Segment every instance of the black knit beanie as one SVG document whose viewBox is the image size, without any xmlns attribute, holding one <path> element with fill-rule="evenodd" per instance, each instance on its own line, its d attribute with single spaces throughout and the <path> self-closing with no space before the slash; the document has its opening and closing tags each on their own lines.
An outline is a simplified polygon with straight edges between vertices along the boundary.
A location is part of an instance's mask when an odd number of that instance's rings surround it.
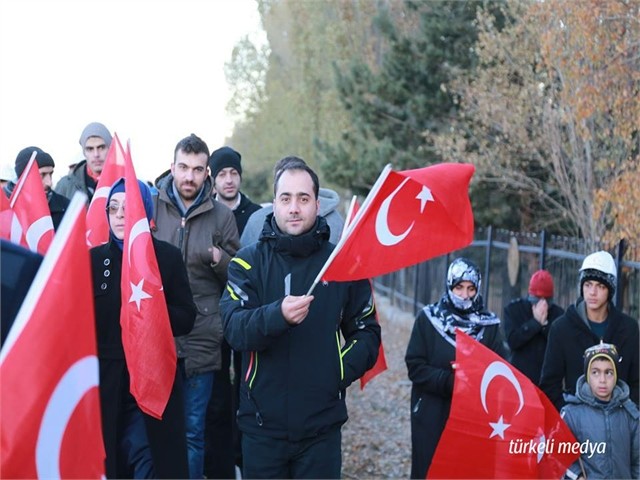
<svg viewBox="0 0 640 480">
<path fill-rule="evenodd" d="M 242 176 L 241 157 L 240 153 L 229 147 L 225 146 L 214 151 L 209 158 L 209 165 L 211 172 L 211 176 L 215 179 L 218 173 L 224 168 L 231 167 L 235 169 L 241 177 Z"/>
<path fill-rule="evenodd" d="M 16 176 L 19 178 L 25 169 L 32 155 L 33 151 L 37 152 L 35 159 L 39 168 L 48 166 L 55 167 L 54 161 L 50 154 L 49 154 L 38 147 L 33 146 L 27 147 L 21 150 L 18 154 L 15 161 L 15 168 Z"/>
</svg>

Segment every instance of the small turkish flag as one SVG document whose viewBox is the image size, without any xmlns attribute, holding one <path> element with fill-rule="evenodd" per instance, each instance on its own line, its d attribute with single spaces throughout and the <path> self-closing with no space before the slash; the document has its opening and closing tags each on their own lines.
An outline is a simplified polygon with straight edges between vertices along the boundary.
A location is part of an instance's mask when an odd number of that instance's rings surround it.
<svg viewBox="0 0 640 480">
<path fill-rule="evenodd" d="M 550 401 L 528 378 L 492 351 L 471 337 L 457 329 L 456 334 L 456 363 L 454 389 L 450 414 L 426 478 L 562 478 L 567 469 L 577 458 L 578 454 L 570 453 L 575 442 L 575 438 Z"/>
<path fill-rule="evenodd" d="M 98 183 L 87 212 L 87 244 L 91 247 L 97 246 L 108 242 L 109 238 L 109 227 L 106 212 L 106 203 L 107 197 L 112 185 L 120 178 L 124 177 L 125 173 L 124 168 L 124 158 L 122 150 L 116 147 L 116 142 L 112 140 Z M 114 134 L 114 138 L 117 138 L 117 134 Z"/>
<path fill-rule="evenodd" d="M 17 220 L 17 224 L 13 221 L 11 241 L 44 255 L 47 251 L 54 235 L 54 228 L 48 204 L 35 158 L 36 158 L 36 151 L 34 151 L 25 169 L 19 179 L 10 198 L 9 202 Z"/>
<path fill-rule="evenodd" d="M 98 387 L 99 377 L 90 261 L 85 239 L 85 195 L 78 193 L 72 200 L 56 235 L 36 275 L 0 352 L 0 403 L 2 407 L 2 420 L 0 424 L 0 471 L 3 478 L 104 478 L 104 456 Z"/>
<path fill-rule="evenodd" d="M 325 281 L 346 281 L 370 278 L 406 267 L 469 245 L 473 239 L 474 221 L 468 194 L 468 186 L 475 167 L 469 164 L 444 163 L 419 169 L 395 172 L 388 165 L 383 171 L 358 212 L 319 275 Z"/>
<path fill-rule="evenodd" d="M 125 160 L 125 229 L 121 286 L 122 297 L 120 317 L 124 352 L 130 376 L 130 390 L 142 411 L 156 418 L 161 419 L 170 395 L 175 376 L 177 356 L 159 269 L 148 222 L 130 154 L 128 149 L 123 155 Z M 122 148 L 116 136 L 113 141 L 120 150 Z"/>
</svg>

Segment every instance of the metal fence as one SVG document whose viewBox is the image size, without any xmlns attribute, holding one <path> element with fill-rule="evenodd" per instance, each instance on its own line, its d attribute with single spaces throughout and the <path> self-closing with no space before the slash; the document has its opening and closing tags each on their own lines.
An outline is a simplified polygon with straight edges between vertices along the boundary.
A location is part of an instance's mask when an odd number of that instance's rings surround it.
<svg viewBox="0 0 640 480">
<path fill-rule="evenodd" d="M 502 317 L 503 308 L 512 300 L 527 294 L 529 279 L 536 270 L 544 268 L 553 275 L 555 287 L 554 302 L 566 309 L 571 304 L 575 302 L 579 295 L 578 272 L 584 257 L 593 251 L 584 240 L 569 237 L 549 236 L 544 233 L 527 233 L 489 229 L 476 229 L 475 239 L 469 247 L 374 279 L 376 293 L 388 296 L 392 304 L 415 314 L 427 304 L 437 301 L 444 292 L 446 271 L 451 260 L 459 256 L 464 256 L 475 262 L 483 271 L 481 291 L 487 308 Z M 609 250 L 616 260 L 618 268 L 618 282 L 614 301 L 621 310 L 636 319 L 640 318 L 640 262 L 625 259 L 626 242 L 620 242 L 615 250 Z"/>
</svg>

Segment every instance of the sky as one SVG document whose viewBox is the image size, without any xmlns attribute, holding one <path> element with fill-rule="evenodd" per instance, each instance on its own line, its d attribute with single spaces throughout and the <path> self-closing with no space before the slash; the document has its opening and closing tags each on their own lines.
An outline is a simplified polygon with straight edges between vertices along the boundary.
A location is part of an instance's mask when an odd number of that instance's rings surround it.
<svg viewBox="0 0 640 480">
<path fill-rule="evenodd" d="M 224 73 L 224 64 L 230 60 L 234 45 L 247 34 L 254 42 L 265 41 L 255 0 L 3 0 L 0 5 L 0 165 L 13 164 L 18 151 L 28 146 L 37 146 L 51 154 L 55 162 L 54 182 L 68 172 L 68 164 L 83 157 L 78 137 L 89 122 L 101 122 L 125 144 L 129 139 L 134 166 L 139 179 L 152 180 L 170 167 L 176 142 L 193 132 L 204 139 L 211 152 L 222 145 L 234 126 L 224 110 L 230 96 Z"/>
</svg>

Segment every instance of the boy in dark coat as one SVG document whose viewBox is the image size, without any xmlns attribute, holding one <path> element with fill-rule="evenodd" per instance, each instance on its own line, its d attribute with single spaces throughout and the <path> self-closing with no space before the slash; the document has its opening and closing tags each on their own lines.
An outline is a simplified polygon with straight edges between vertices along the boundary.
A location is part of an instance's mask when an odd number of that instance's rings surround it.
<svg viewBox="0 0 640 480">
<path fill-rule="evenodd" d="M 620 358 L 615 345 L 601 343 L 587 349 L 584 354 L 584 374 L 577 380 L 576 395 L 566 395 L 567 403 L 560 413 L 579 443 L 589 442 L 588 450 L 572 465 L 567 473 L 568 478 L 640 478 L 640 440 L 638 428 L 640 414 L 637 407 L 629 398 L 629 389 L 626 383 L 617 377 L 617 368 Z"/>
</svg>

